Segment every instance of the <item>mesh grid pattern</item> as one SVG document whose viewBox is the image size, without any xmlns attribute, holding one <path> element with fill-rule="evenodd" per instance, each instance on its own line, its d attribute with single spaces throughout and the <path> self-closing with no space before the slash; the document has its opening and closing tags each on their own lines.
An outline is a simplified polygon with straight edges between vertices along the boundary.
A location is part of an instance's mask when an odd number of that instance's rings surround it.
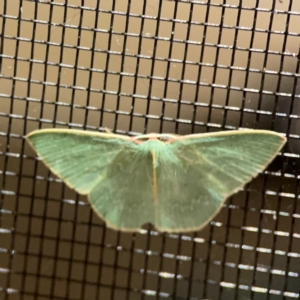
<svg viewBox="0 0 300 300">
<path fill-rule="evenodd" d="M 102 300 L 203 299 L 251 299 L 262 300 L 297 299 L 300 295 L 300 210 L 298 202 L 300 92 L 299 79 L 300 1 L 243 1 L 158 1 L 64 0 L 56 1 L 0 0 L 0 189 L 0 299 L 98 299 Z M 25 135 L 35 129 L 53 127 L 74 128 L 104 131 L 106 127 L 114 132 L 128 135 L 153 132 L 185 134 L 239 128 L 271 129 L 286 134 L 289 142 L 269 168 L 237 194 L 227 200 L 222 210 L 209 226 L 198 232 L 181 235 L 158 233 L 149 227 L 134 234 L 116 232 L 108 228 L 92 211 L 85 198 L 70 190 L 45 167 L 25 141 Z"/>
</svg>

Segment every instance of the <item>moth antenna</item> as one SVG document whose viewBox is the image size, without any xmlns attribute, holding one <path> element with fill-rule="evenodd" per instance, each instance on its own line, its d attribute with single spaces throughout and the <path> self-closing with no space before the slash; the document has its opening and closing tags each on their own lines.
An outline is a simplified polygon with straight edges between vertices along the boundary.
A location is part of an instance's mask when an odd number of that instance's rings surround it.
<svg viewBox="0 0 300 300">
<path fill-rule="evenodd" d="M 106 133 L 113 134 L 109 129 L 105 127 L 105 129 Z"/>
</svg>

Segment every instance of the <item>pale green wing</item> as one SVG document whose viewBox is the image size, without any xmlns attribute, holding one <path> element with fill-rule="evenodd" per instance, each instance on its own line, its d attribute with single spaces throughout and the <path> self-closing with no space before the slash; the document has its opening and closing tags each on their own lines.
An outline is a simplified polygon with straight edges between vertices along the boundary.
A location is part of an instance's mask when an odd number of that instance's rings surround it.
<svg viewBox="0 0 300 300">
<path fill-rule="evenodd" d="M 107 165 L 111 163 L 119 153 L 127 148 L 131 148 L 136 146 L 129 137 L 111 134 L 107 134 L 77 130 L 59 129 L 44 129 L 32 132 L 27 137 L 31 145 L 36 151 L 53 173 L 60 177 L 64 182 L 81 194 L 88 194 L 91 189 L 100 178 L 105 175 Z"/>
<path fill-rule="evenodd" d="M 258 131 L 237 131 L 185 136 L 168 143 L 169 153 L 173 153 L 176 159 L 170 158 L 169 160 L 174 162 L 162 164 L 158 171 L 158 204 L 156 208 L 156 225 L 159 230 L 172 232 L 176 231 L 181 232 L 199 229 L 208 223 L 219 211 L 227 197 L 236 192 L 267 166 L 275 157 L 285 142 L 285 138 L 276 133 L 256 130 Z"/>
<path fill-rule="evenodd" d="M 28 135 L 29 142 L 52 172 L 81 194 L 87 194 L 94 210 L 99 215 L 112 227 L 131 231 L 139 229 L 146 222 L 154 222 L 154 215 L 153 196 L 151 183 L 152 177 L 152 170 L 150 156 L 140 155 L 139 150 L 139 145 L 135 143 L 128 137 L 111 134 L 105 134 L 74 130 L 50 129 L 36 131 Z"/>
<path fill-rule="evenodd" d="M 119 154 L 115 159 L 113 163 L 107 166 L 106 179 L 98 182 L 89 195 L 89 199 L 93 207 L 98 213 L 111 227 L 125 231 L 136 231 L 140 229 L 142 225 L 148 222 L 155 223 L 154 212 L 154 202 L 152 186 L 152 163 L 151 156 L 138 152 L 128 150 Z"/>
</svg>

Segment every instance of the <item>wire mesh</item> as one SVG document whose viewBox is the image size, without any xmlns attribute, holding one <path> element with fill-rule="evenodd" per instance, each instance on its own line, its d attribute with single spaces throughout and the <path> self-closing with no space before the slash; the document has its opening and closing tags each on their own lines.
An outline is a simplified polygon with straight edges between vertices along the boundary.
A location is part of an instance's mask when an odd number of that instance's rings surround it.
<svg viewBox="0 0 300 300">
<path fill-rule="evenodd" d="M 300 1 L 235 1 L 194 1 L 86 0 L 54 1 L 0 0 L 0 178 L 1 186 L 0 219 L 0 299 L 115 299 L 119 300 L 154 299 L 297 299 L 300 294 L 300 213 L 298 204 L 299 144 L 299 82 Z M 148 132 L 159 132 L 183 134 L 239 128 L 258 128 L 274 130 L 286 134 L 289 140 L 287 145 L 267 170 L 226 202 L 220 214 L 204 229 L 198 232 L 180 235 L 158 233 L 150 227 L 133 234 L 116 232 L 107 227 L 92 211 L 85 198 L 70 190 L 41 163 L 25 141 L 25 135 L 35 129 L 52 127 L 73 128 L 104 131 L 105 126 L 114 132 L 129 135 Z"/>
</svg>

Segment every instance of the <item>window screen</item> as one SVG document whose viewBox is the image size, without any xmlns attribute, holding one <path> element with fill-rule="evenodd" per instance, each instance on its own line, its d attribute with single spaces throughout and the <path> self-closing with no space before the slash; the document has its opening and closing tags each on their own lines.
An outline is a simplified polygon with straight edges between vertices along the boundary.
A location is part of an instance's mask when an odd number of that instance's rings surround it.
<svg viewBox="0 0 300 300">
<path fill-rule="evenodd" d="M 230 0 L 177 0 L 68 0 L 0 0 L 0 299 L 40 299 L 161 300 L 174 299 L 271 300 L 298 299 L 300 294 L 300 247 L 299 168 L 300 103 L 299 74 L 300 2 L 285 0 L 244 1 Z M 104 132 L 106 127 L 114 133 L 131 135 L 155 132 L 160 133 L 187 134 L 246 128 L 273 130 L 286 135 L 289 141 L 280 154 L 268 168 L 241 191 L 226 201 L 220 213 L 201 231 L 182 234 L 160 234 L 150 225 L 135 233 L 122 233 L 111 229 L 95 215 L 85 197 L 77 194 L 52 174 L 36 156 L 25 140 L 26 134 L 37 128 L 71 128 Z"/>
</svg>

